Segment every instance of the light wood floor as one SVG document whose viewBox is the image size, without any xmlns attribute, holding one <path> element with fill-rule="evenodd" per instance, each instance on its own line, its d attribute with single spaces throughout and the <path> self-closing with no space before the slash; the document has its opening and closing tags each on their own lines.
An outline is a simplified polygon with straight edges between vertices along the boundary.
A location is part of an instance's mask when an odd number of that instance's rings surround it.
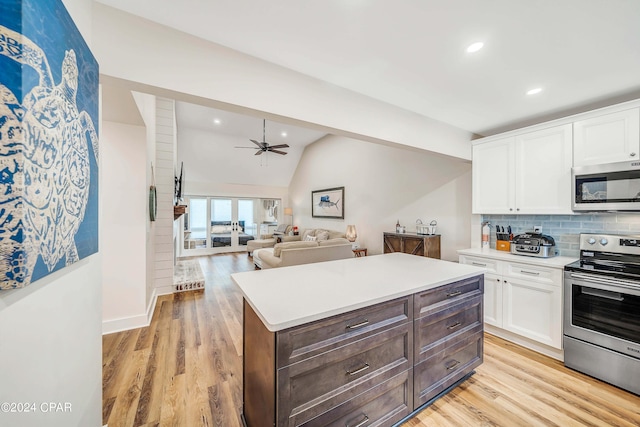
<svg viewBox="0 0 640 427">
<path fill-rule="evenodd" d="M 103 336 L 103 422 L 111 427 L 152 426 L 210 426 L 233 427 L 241 426 L 239 415 L 242 399 L 242 301 L 229 276 L 233 272 L 253 270 L 252 260 L 243 253 L 199 258 L 206 280 L 205 290 L 160 297 L 150 327 Z M 485 361 L 469 380 L 406 423 L 403 427 L 432 426 L 640 426 L 640 397 L 565 368 L 561 363 L 490 335 L 485 335 Z"/>
</svg>

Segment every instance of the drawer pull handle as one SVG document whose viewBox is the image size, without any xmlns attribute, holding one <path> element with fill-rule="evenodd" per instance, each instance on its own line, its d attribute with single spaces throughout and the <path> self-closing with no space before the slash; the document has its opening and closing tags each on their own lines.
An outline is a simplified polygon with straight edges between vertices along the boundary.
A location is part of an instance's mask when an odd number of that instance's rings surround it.
<svg viewBox="0 0 640 427">
<path fill-rule="evenodd" d="M 348 325 L 347 324 L 346 329 L 352 330 L 360 328 L 368 324 L 369 323 L 368 319 L 365 319 L 365 320 L 359 323 L 352 325 Z"/>
<path fill-rule="evenodd" d="M 534 272 L 523 270 L 521 270 L 521 273 L 526 274 L 538 276 L 541 273 L 539 272 Z"/>
<path fill-rule="evenodd" d="M 366 363 L 362 367 L 353 371 L 346 371 L 347 376 L 351 376 L 356 375 L 369 369 L 370 367 L 370 365 Z"/>
<path fill-rule="evenodd" d="M 456 328 L 462 324 L 459 322 L 457 322 L 447 327 L 447 329 L 452 329 Z"/>
<path fill-rule="evenodd" d="M 472 262 L 472 265 L 484 267 L 486 267 L 486 264 L 474 262 Z"/>
<path fill-rule="evenodd" d="M 460 363 L 459 361 L 455 360 L 454 359 L 454 363 L 450 366 L 445 369 L 448 371 L 455 369 Z"/>
<path fill-rule="evenodd" d="M 456 291 L 454 291 L 449 293 L 448 292 L 446 296 L 450 298 L 451 297 L 457 296 L 461 294 L 462 294 L 462 292 L 458 290 Z"/>
<path fill-rule="evenodd" d="M 347 421 L 346 427 L 361 427 L 365 425 L 369 421 L 369 417 L 365 415 L 364 414 L 364 419 L 357 424 L 356 424 L 352 426 Z"/>
<path fill-rule="evenodd" d="M 361 427 L 367 423 L 369 422 L 369 417 L 368 417 L 365 415 L 363 420 L 361 421 L 357 424 L 352 425 L 348 423 L 344 425 L 347 427 Z"/>
</svg>

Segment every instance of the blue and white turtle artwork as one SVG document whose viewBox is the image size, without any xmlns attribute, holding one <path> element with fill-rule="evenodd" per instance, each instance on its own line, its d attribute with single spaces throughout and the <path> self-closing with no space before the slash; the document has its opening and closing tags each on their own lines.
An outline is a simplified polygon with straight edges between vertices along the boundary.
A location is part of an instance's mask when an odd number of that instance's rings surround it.
<svg viewBox="0 0 640 427">
<path fill-rule="evenodd" d="M 0 0 L 0 290 L 20 288 L 98 251 L 98 64 L 60 0 Z"/>
</svg>

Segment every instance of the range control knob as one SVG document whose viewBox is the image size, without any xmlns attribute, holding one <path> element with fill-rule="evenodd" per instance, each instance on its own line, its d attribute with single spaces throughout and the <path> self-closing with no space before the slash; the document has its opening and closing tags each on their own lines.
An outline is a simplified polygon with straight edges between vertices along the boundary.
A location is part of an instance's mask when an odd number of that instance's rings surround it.
<svg viewBox="0 0 640 427">
<path fill-rule="evenodd" d="M 589 238 L 587 242 L 590 245 L 592 245 L 596 243 L 596 239 L 592 237 L 593 238 Z"/>
<path fill-rule="evenodd" d="M 602 246 L 606 246 L 608 244 L 608 240 L 606 238 L 602 238 L 600 241 L 600 243 Z"/>
</svg>

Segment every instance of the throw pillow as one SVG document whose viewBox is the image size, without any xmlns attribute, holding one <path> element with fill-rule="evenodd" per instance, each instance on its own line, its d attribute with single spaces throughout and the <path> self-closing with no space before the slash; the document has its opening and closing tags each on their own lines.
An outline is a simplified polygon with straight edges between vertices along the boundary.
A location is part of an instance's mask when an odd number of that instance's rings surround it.
<svg viewBox="0 0 640 427">
<path fill-rule="evenodd" d="M 329 231 L 325 230 L 317 230 L 315 235 L 318 241 L 321 241 L 328 240 L 330 235 Z"/>
<path fill-rule="evenodd" d="M 301 240 L 305 241 L 306 236 L 313 236 L 315 230 L 313 229 L 305 229 L 302 234 L 301 236 Z"/>
<path fill-rule="evenodd" d="M 215 225 L 211 227 L 211 233 L 216 234 L 224 233 L 227 232 L 227 226 L 221 225 Z"/>
<path fill-rule="evenodd" d="M 321 240 L 323 239 L 319 239 L 315 236 L 313 236 L 307 235 L 306 237 L 305 235 L 304 241 L 312 241 Z"/>
</svg>

